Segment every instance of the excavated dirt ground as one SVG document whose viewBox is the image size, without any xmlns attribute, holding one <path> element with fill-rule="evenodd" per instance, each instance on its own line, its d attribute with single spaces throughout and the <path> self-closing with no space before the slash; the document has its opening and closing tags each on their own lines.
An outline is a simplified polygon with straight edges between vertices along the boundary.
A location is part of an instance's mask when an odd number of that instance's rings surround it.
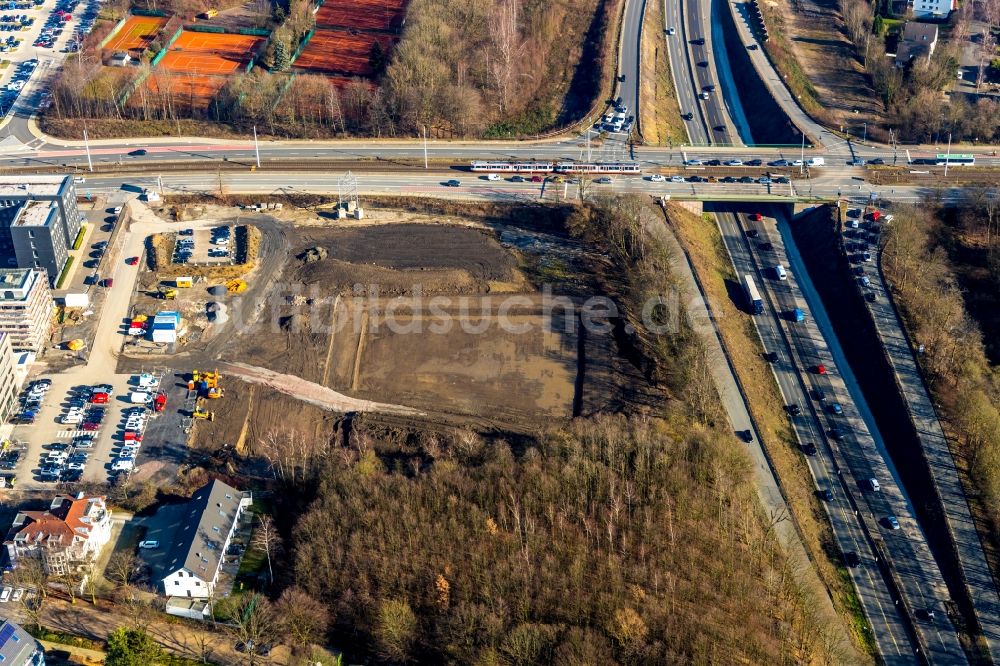
<svg viewBox="0 0 1000 666">
<path fill-rule="evenodd" d="M 552 327 L 545 328 L 547 304 L 540 281 L 548 282 L 554 295 L 570 294 L 577 303 L 586 290 L 581 258 L 585 251 L 565 237 L 509 226 L 428 223 L 421 218 L 409 223 L 333 226 L 308 225 L 287 229 L 290 251 L 258 324 L 230 340 L 221 360 L 239 362 L 299 377 L 349 396 L 418 409 L 431 421 L 524 431 L 545 427 L 557 419 L 654 403 L 658 398 L 638 371 L 620 358 L 612 335 L 580 334 L 559 308 L 553 308 Z M 269 405 L 269 389 L 236 383 L 239 388 L 216 406 L 216 423 L 198 425 L 199 444 L 209 446 L 205 438 L 235 440 L 246 424 L 258 437 L 268 423 L 282 423 L 292 413 L 310 437 L 328 431 L 336 417 L 282 395 L 277 409 Z M 303 253 L 312 248 L 324 248 L 326 258 L 305 262 Z"/>
</svg>

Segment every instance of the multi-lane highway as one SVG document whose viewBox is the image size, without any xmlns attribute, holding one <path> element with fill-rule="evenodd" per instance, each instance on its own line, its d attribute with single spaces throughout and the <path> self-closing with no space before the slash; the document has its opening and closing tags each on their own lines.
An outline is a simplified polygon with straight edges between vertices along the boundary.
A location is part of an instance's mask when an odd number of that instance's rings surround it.
<svg viewBox="0 0 1000 666">
<path fill-rule="evenodd" d="M 913 657 L 916 648 L 911 642 L 905 618 L 900 612 L 879 569 L 849 496 L 845 489 L 831 450 L 822 444 L 826 439 L 821 426 L 811 414 L 804 418 L 796 418 L 792 423 L 801 448 L 810 451 L 815 447 L 815 454 L 806 457 L 819 494 L 828 491 L 833 495 L 826 502 L 827 513 L 837 542 L 872 628 L 873 637 L 887 662 L 893 656 L 905 662 Z M 786 404 L 796 404 L 807 408 L 812 403 L 788 348 L 775 312 L 773 300 L 769 298 L 770 307 L 761 315 L 754 317 L 754 323 L 765 351 L 778 355 L 772 365 L 773 373 Z M 716 215 L 726 247 L 738 277 L 749 275 L 762 287 L 766 286 L 767 274 L 756 265 L 736 212 L 718 211 Z M 764 223 L 748 223 L 762 243 L 769 242 L 771 218 L 766 218 Z"/>
<path fill-rule="evenodd" d="M 860 571 L 851 571 L 887 662 L 908 663 L 922 645 L 931 663 L 959 663 L 966 660 L 955 630 L 946 614 L 950 600 L 946 586 L 904 494 L 896 482 L 889 462 L 875 443 L 863 413 L 863 395 L 848 389 L 847 368 L 838 363 L 837 343 L 830 326 L 820 326 L 824 319 L 821 302 L 809 296 L 808 277 L 799 263 L 793 246 L 785 246 L 786 234 L 780 234 L 769 217 L 742 227 L 739 217 L 726 211 L 718 215 L 725 243 L 739 274 L 752 274 L 762 288 L 769 306 L 755 321 L 768 350 L 779 355 L 774 371 L 786 401 L 802 412 L 790 416 L 802 443 L 816 447 L 816 460 L 809 461 L 820 490 L 831 490 L 830 516 L 843 552 L 862 553 Z M 920 638 L 915 645 L 910 642 L 907 620 L 894 605 L 900 594 L 911 615 L 924 620 L 913 625 Z M 881 569 L 875 559 L 882 551 L 888 554 L 892 570 Z M 808 313 L 804 322 L 790 321 L 789 313 L 797 307 Z M 836 520 L 838 513 L 846 519 L 849 513 L 856 523 L 852 528 Z M 786 279 L 777 279 L 774 266 L 786 266 Z M 879 491 L 872 490 L 869 479 L 878 479 Z M 752 229 L 758 238 L 749 240 L 746 233 Z M 865 536 L 860 543 L 852 540 L 859 532 Z M 901 528 L 893 529 L 890 516 L 896 519 Z M 824 373 L 815 371 L 822 364 Z"/>
</svg>

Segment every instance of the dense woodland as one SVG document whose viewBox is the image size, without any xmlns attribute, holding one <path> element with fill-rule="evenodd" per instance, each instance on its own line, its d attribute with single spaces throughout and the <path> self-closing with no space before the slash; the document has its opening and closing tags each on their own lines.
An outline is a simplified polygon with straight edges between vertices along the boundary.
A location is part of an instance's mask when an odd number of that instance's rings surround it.
<svg viewBox="0 0 1000 666">
<path fill-rule="evenodd" d="M 811 602 L 796 586 L 791 568 L 773 533 L 776 517 L 763 514 L 750 478 L 749 461 L 726 425 L 706 372 L 700 340 L 685 324 L 669 342 L 642 335 L 633 341 L 664 388 L 663 406 L 657 413 L 583 418 L 534 437 L 483 437 L 471 432 L 408 432 L 356 417 L 347 441 L 330 444 L 312 456 L 274 466 L 302 503 L 288 532 L 289 584 L 328 609 L 331 642 L 381 663 L 540 664 L 679 663 L 807 663 L 827 660 L 832 637 L 813 619 Z M 571 223 L 576 233 L 600 244 L 608 263 L 600 267 L 617 301 L 636 319 L 634 306 L 655 290 L 671 286 L 669 255 L 646 226 L 657 221 L 638 199 L 618 199 L 580 210 Z M 282 447 L 257 447 L 266 458 Z"/>
<path fill-rule="evenodd" d="M 210 103 L 191 98 L 184 76 L 149 67 L 149 61 L 162 44 L 154 42 L 138 67 L 114 69 L 101 66 L 100 36 L 87 40 L 82 53 L 70 58 L 54 88 L 54 102 L 45 119 L 49 131 L 79 133 L 75 119 L 91 119 L 91 137 L 115 132 L 97 121 L 119 121 L 138 131 L 134 122 L 147 123 L 146 132 L 179 133 L 180 120 L 223 121 L 239 132 L 254 125 L 270 134 L 288 136 L 321 136 L 346 133 L 382 136 L 413 135 L 424 131 L 445 136 L 500 136 L 534 134 L 577 119 L 589 110 L 606 79 L 614 42 L 609 30 L 620 10 L 620 0 L 414 0 L 409 5 L 401 40 L 387 58 L 380 50 L 371 54 L 370 64 L 379 74 L 377 80 L 356 79 L 351 82 L 289 70 L 289 59 L 313 21 L 309 1 L 293 0 L 286 6 L 261 4 L 261 9 L 282 20 L 266 47 L 261 65 L 246 74 L 233 75 Z M 147 77 L 156 84 L 153 88 L 135 83 Z M 171 32 L 182 22 L 176 16 L 168 27 Z"/>
<path fill-rule="evenodd" d="M 933 202 L 898 213 L 889 230 L 882 266 L 892 282 L 914 344 L 923 345 L 925 351 L 918 358 L 928 378 L 935 402 L 943 412 L 943 423 L 972 479 L 971 496 L 977 496 L 994 550 L 1000 542 L 1000 373 L 997 368 L 998 303 L 1000 299 L 1000 204 L 997 191 L 971 188 L 968 201 L 958 208 L 942 208 Z M 983 325 L 989 335 L 988 346 L 984 346 Z"/>
</svg>

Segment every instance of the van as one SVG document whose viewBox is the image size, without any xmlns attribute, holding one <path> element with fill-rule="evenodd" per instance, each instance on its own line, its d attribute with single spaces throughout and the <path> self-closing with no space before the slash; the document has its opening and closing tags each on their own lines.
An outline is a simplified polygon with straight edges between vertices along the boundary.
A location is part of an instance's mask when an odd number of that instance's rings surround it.
<svg viewBox="0 0 1000 666">
<path fill-rule="evenodd" d="M 807 160 L 806 164 L 811 167 L 821 166 L 825 166 L 825 157 L 812 157 Z"/>
<path fill-rule="evenodd" d="M 145 392 L 131 392 L 129 396 L 130 402 L 134 404 L 144 404 L 150 402 L 152 398 L 149 393 Z"/>
<path fill-rule="evenodd" d="M 868 478 L 868 484 L 870 489 L 875 492 L 880 491 L 880 484 L 876 478 Z"/>
<path fill-rule="evenodd" d="M 787 280 L 787 274 L 785 268 L 781 265 L 777 265 L 774 270 L 778 280 Z"/>
</svg>

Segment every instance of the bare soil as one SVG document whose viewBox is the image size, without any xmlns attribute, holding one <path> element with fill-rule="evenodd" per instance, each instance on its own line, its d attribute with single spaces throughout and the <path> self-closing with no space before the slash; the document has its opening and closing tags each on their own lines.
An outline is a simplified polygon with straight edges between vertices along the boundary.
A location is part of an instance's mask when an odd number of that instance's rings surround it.
<svg viewBox="0 0 1000 666">
<path fill-rule="evenodd" d="M 252 453 L 256 442 L 267 436 L 274 429 L 289 423 L 289 415 L 294 413 L 294 429 L 298 435 L 311 441 L 319 442 L 330 437 L 342 416 L 305 403 L 262 386 L 251 384 L 224 374 L 225 397 L 208 403 L 205 408 L 214 413 L 215 421 L 200 420 L 196 422 L 192 439 L 196 447 L 213 452 L 219 449 L 232 448 L 244 454 Z"/>
<path fill-rule="evenodd" d="M 429 419 L 525 431 L 550 425 L 551 419 L 656 404 L 658 396 L 638 370 L 619 358 L 613 334 L 580 334 L 575 315 L 551 307 L 552 292 L 579 304 L 587 279 L 581 273 L 585 250 L 564 236 L 502 225 L 428 224 L 424 221 L 343 227 L 298 226 L 288 231 L 290 250 L 265 313 L 256 324 L 228 343 L 221 358 L 296 376 L 348 396 L 412 408 L 427 414 Z M 216 425 L 198 425 L 202 431 L 222 427 L 232 436 L 242 417 L 219 413 L 236 402 L 227 397 L 218 407 Z M 326 251 L 324 259 L 307 261 L 305 251 L 320 248 Z"/>
</svg>

